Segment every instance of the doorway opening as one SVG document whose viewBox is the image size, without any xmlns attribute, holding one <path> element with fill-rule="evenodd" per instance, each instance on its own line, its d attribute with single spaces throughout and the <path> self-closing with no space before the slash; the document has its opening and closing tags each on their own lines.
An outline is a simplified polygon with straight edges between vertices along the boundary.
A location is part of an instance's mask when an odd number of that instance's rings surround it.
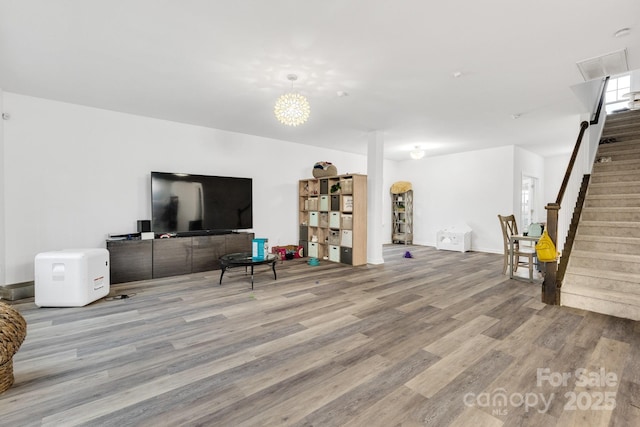
<svg viewBox="0 0 640 427">
<path fill-rule="evenodd" d="M 521 204 L 521 214 L 520 223 L 522 227 L 522 231 L 526 231 L 532 223 L 538 223 L 538 215 L 536 207 L 536 193 L 538 185 L 538 178 L 532 176 L 524 175 L 522 177 Z"/>
</svg>

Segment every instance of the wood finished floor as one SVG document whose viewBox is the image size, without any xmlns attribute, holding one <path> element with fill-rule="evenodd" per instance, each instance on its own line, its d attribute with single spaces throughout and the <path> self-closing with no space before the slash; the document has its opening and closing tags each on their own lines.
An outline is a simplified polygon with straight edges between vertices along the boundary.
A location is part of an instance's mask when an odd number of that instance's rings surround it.
<svg viewBox="0 0 640 427">
<path fill-rule="evenodd" d="M 440 251 L 427 247 L 385 246 L 385 265 L 352 267 L 326 262 L 314 268 L 297 259 L 277 265 L 277 281 L 267 268 L 257 270 L 253 292 L 242 268 L 227 272 L 222 286 L 218 286 L 218 272 L 111 286 L 111 295 L 128 294 L 129 299 L 104 299 L 82 308 L 37 308 L 31 299 L 13 304 L 28 320 L 28 336 L 14 359 L 15 385 L 0 396 L 0 424 L 4 426 L 182 426 L 585 426 L 639 426 L 640 419 L 640 328 L 636 322 L 540 303 L 540 285 L 503 277 L 501 255 Z M 574 374 L 581 367 L 589 380 L 600 376 L 610 384 L 582 384 L 584 378 Z M 570 375 L 562 384 L 538 379 L 540 370 L 553 380 Z M 415 258 L 401 256 L 409 248 Z M 612 399 L 616 409 L 605 409 Z"/>
</svg>

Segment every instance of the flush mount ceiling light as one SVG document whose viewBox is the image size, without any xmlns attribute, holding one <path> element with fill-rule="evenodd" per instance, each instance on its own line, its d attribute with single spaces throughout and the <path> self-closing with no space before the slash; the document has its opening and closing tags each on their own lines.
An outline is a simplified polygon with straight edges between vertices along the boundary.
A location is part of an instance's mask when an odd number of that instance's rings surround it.
<svg viewBox="0 0 640 427">
<path fill-rule="evenodd" d="M 288 74 L 287 78 L 291 83 L 291 92 L 285 94 L 279 97 L 275 104 L 274 113 L 277 119 L 282 123 L 289 126 L 297 126 L 304 123 L 308 120 L 310 112 L 310 107 L 306 97 L 293 91 L 293 82 L 297 80 L 297 76 L 294 74 Z"/>
<path fill-rule="evenodd" d="M 415 149 L 410 152 L 410 155 L 412 159 L 417 160 L 422 159 L 425 155 L 425 151 L 419 148 L 419 146 L 415 146 Z"/>
</svg>

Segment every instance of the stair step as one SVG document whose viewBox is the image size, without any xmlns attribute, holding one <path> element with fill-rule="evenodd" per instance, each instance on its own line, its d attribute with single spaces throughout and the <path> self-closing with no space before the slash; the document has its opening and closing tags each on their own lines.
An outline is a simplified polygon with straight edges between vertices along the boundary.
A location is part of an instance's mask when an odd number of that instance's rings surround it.
<svg viewBox="0 0 640 427">
<path fill-rule="evenodd" d="M 561 300 L 561 305 L 582 309 L 635 320 L 640 320 L 640 275 L 617 272 L 607 272 L 590 268 L 578 268 L 570 266 L 565 275 L 562 287 Z"/>
<path fill-rule="evenodd" d="M 624 133 L 635 132 L 637 135 L 637 132 L 640 128 L 640 120 L 629 119 L 624 121 L 606 123 L 602 135 L 605 139 L 609 134 L 620 133 Z"/>
<path fill-rule="evenodd" d="M 640 274 L 640 255 L 634 255 L 614 253 L 585 251 L 573 249 L 571 253 L 571 257 L 569 261 L 569 265 L 575 267 L 599 269 L 604 271 L 619 272 L 634 274 Z"/>
<path fill-rule="evenodd" d="M 632 320 L 636 321 L 640 320 L 640 307 L 636 304 L 626 301 L 617 299 L 612 301 L 610 295 L 588 296 L 580 294 L 580 289 L 569 289 L 565 290 L 562 286 L 561 303 L 562 306 L 570 307 L 603 314 Z"/>
<path fill-rule="evenodd" d="M 636 114 L 629 114 L 625 116 L 616 116 L 618 117 L 607 116 L 607 121 L 605 124 L 605 128 L 615 128 L 623 126 L 638 126 L 638 122 L 640 121 L 640 117 Z"/>
<path fill-rule="evenodd" d="M 619 221 L 615 222 L 609 221 L 589 221 L 581 220 L 578 227 L 578 233 L 583 236 L 590 235 L 620 237 L 633 237 L 640 238 L 640 223 L 634 222 L 627 222 Z"/>
<path fill-rule="evenodd" d="M 563 281 L 561 299 L 562 305 L 636 320 L 640 320 L 640 274 L 618 271 L 605 270 L 592 261 L 585 266 L 581 266 L 580 256 L 585 253 L 577 252 L 579 257 L 572 257 Z M 628 260 L 635 257 L 615 257 L 599 254 L 597 259 L 607 259 L 608 264 L 613 264 L 612 258 L 624 258 Z"/>
<path fill-rule="evenodd" d="M 636 135 L 635 139 L 617 142 L 608 143 L 600 144 L 598 147 L 598 154 L 605 154 L 619 152 L 624 152 L 631 151 L 629 152 L 637 151 L 640 147 L 640 130 Z"/>
<path fill-rule="evenodd" d="M 638 130 L 634 129 L 633 130 L 614 132 L 613 131 L 608 133 L 603 132 L 601 140 L 602 141 L 609 139 L 614 139 L 618 142 L 614 142 L 613 144 L 621 142 L 629 141 L 634 140 L 638 138 Z M 607 144 L 602 144 L 605 145 Z"/>
<path fill-rule="evenodd" d="M 622 272 L 612 271 L 605 271 L 588 268 L 573 267 L 571 270 L 571 274 L 581 277 L 584 283 L 592 283 L 604 288 L 615 290 L 617 285 L 612 284 L 617 283 L 626 288 L 626 291 L 640 295 L 640 275 L 631 274 Z"/>
<path fill-rule="evenodd" d="M 640 182 L 640 170 L 624 170 L 620 171 L 616 170 L 608 171 L 602 171 L 598 170 L 591 174 L 591 183 L 620 182 L 625 182 L 636 181 Z"/>
<path fill-rule="evenodd" d="M 615 195 L 607 194 L 601 195 L 590 195 L 585 198 L 584 207 L 640 207 L 640 194 L 625 194 L 623 195 L 619 194 Z"/>
<path fill-rule="evenodd" d="M 640 131 L 637 136 L 633 139 L 622 141 L 617 141 L 605 142 L 606 138 L 602 138 L 600 143 L 598 147 L 598 152 L 605 152 L 618 150 L 625 149 L 632 149 L 637 147 L 640 143 Z"/>
<path fill-rule="evenodd" d="M 636 194 L 640 193 L 640 181 L 631 181 L 620 183 L 621 182 L 609 183 L 590 183 L 587 193 L 589 195 L 616 194 Z"/>
<path fill-rule="evenodd" d="M 629 286 L 629 291 L 633 293 L 638 293 L 640 296 L 640 275 L 632 274 L 616 271 L 606 271 L 589 268 L 573 267 L 572 272 L 574 275 L 592 279 L 596 283 L 602 283 L 600 282 L 596 282 L 601 280 L 609 282 L 619 282 L 623 284 L 623 286 Z M 612 287 L 602 286 L 612 289 L 615 289 Z"/>
<path fill-rule="evenodd" d="M 640 115 L 638 114 L 638 110 L 628 110 L 615 113 L 606 115 L 606 123 L 608 124 L 613 123 L 611 124 L 616 124 L 627 121 L 631 120 L 632 121 L 640 118 Z"/>
<path fill-rule="evenodd" d="M 626 149 L 608 150 L 599 150 L 596 159 L 596 164 L 603 162 L 613 162 L 625 160 L 636 160 L 640 159 L 640 150 L 633 148 L 624 148 Z"/>
<path fill-rule="evenodd" d="M 615 130 L 631 130 L 639 128 L 639 118 L 628 118 L 624 120 L 612 121 L 608 121 L 605 125 L 605 129 L 610 131 Z"/>
<path fill-rule="evenodd" d="M 609 114 L 606 115 L 606 124 L 612 123 L 616 123 L 621 122 L 627 120 L 635 120 L 640 118 L 640 112 L 637 110 L 627 110 Z"/>
<path fill-rule="evenodd" d="M 573 249 L 575 250 L 623 254 L 636 255 L 640 256 L 640 238 L 628 237 L 616 237 L 596 235 L 580 235 L 580 229 L 578 228 L 576 236 L 574 240 Z"/>
<path fill-rule="evenodd" d="M 578 295 L 587 296 L 634 305 L 640 310 L 640 294 L 636 288 L 640 288 L 639 284 L 628 282 L 622 282 L 610 281 L 607 284 L 605 279 L 597 278 L 588 284 L 583 281 L 584 277 L 577 275 L 567 274 L 562 286 L 563 294 L 568 293 L 572 293 Z"/>
<path fill-rule="evenodd" d="M 607 137 L 607 133 L 625 132 L 630 130 L 634 130 L 640 127 L 640 119 L 636 118 L 627 118 L 627 119 L 612 121 L 608 120 L 604 125 L 601 137 L 601 141 L 606 142 L 608 141 Z M 620 142 L 618 141 L 612 141 L 615 142 Z"/>
<path fill-rule="evenodd" d="M 640 208 L 636 207 L 585 207 L 582 211 L 581 219 L 588 221 L 620 221 L 631 222 L 640 221 Z"/>
<path fill-rule="evenodd" d="M 614 171 L 629 171 L 640 170 L 640 159 L 629 159 L 625 160 L 620 160 L 605 162 L 599 162 L 594 164 L 593 170 L 592 174 L 603 172 Z M 606 155 L 602 157 L 607 157 Z"/>
</svg>

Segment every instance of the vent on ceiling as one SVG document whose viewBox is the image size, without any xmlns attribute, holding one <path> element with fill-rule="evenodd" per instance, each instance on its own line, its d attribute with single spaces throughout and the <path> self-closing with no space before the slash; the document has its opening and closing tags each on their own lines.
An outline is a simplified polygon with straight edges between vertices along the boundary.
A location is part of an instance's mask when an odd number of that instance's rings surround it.
<svg viewBox="0 0 640 427">
<path fill-rule="evenodd" d="M 627 53 L 626 49 L 610 53 L 594 58 L 581 61 L 577 63 L 577 65 L 585 81 L 606 77 L 628 72 Z"/>
</svg>

